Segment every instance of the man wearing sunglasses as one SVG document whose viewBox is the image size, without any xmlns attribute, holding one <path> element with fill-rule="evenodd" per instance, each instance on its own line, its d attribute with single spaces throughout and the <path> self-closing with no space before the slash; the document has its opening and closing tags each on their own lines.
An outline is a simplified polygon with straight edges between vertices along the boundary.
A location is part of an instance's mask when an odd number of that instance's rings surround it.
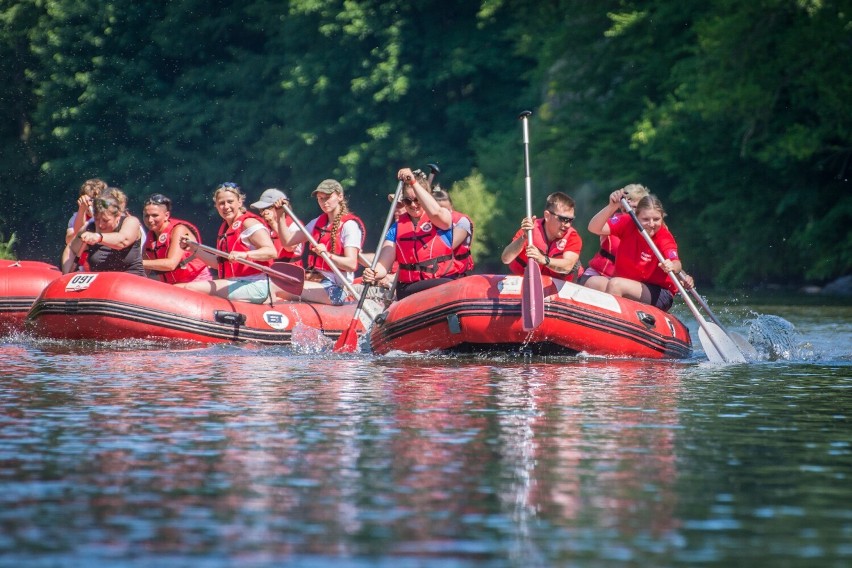
<svg viewBox="0 0 852 568">
<path fill-rule="evenodd" d="M 568 281 L 576 281 L 583 271 L 579 259 L 582 246 L 581 237 L 573 227 L 575 211 L 575 202 L 571 197 L 561 192 L 554 192 L 547 197 L 543 218 L 525 217 L 511 242 L 505 248 L 500 259 L 507 265 L 512 273 L 522 275 L 530 259 L 540 264 L 542 274 Z M 533 246 L 528 245 L 527 234 L 531 229 L 533 236 Z"/>
</svg>

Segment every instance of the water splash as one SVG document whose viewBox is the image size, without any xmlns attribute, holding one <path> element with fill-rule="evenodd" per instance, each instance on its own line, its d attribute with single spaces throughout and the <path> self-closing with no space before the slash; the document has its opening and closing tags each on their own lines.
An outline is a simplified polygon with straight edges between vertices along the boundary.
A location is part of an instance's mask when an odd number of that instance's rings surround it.
<svg viewBox="0 0 852 568">
<path fill-rule="evenodd" d="M 801 360 L 810 359 L 814 356 L 812 346 L 806 343 L 801 343 L 801 335 L 792 323 L 778 316 L 772 315 L 759 315 L 751 322 L 748 333 L 748 340 L 755 348 L 761 356 L 769 360 Z"/>
</svg>

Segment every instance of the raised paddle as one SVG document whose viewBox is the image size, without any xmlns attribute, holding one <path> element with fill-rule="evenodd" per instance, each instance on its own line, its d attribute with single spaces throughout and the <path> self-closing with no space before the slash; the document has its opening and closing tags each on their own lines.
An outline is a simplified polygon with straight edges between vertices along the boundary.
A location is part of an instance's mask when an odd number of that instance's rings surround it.
<svg viewBox="0 0 852 568">
<path fill-rule="evenodd" d="M 369 290 L 370 284 L 365 281 L 364 286 L 351 322 L 347 329 L 340 335 L 334 346 L 334 350 L 340 352 L 353 352 L 357 350 L 358 343 L 357 324 L 359 317 L 361 311 Z M 397 203 L 400 199 L 404 182 L 400 181 L 395 192 L 386 221 L 382 230 L 377 248 L 370 265 L 371 270 L 375 270 L 379 259 L 382 246 L 393 219 Z"/>
<path fill-rule="evenodd" d="M 294 295 L 301 295 L 304 283 L 304 269 L 296 265 L 283 262 L 274 262 L 271 267 L 259 264 L 249 260 L 236 258 L 234 261 L 256 269 L 269 276 L 271 281 L 284 291 Z M 218 257 L 229 259 L 230 254 L 221 250 L 189 240 L 183 242 L 185 242 L 188 249 L 194 252 L 198 250 L 211 254 Z"/>
<path fill-rule="evenodd" d="M 321 255 L 347 291 L 354 297 L 360 296 L 352 283 L 348 281 L 340 270 L 333 261 L 328 252 L 323 252 Z M 317 241 L 286 203 L 282 203 L 282 207 L 299 229 L 305 236 L 310 244 L 314 247 L 318 245 Z M 363 308 L 363 300 L 359 300 L 359 304 L 353 317 L 353 322 L 358 320 L 361 314 L 360 308 Z M 367 314 L 372 321 L 378 313 L 375 314 Z M 335 345 L 334 350 L 339 351 L 337 344 L 340 340 Z"/>
<path fill-rule="evenodd" d="M 747 362 L 746 358 L 729 336 L 716 324 L 705 320 L 689 297 L 677 276 L 670 271 L 668 275 L 677 288 L 699 325 L 699 338 L 706 355 L 711 362 L 742 363 Z M 649 235 L 626 198 L 622 197 L 621 202 L 622 208 L 629 213 L 639 231 L 660 263 L 664 262 L 664 258 L 658 248 Z"/>
<path fill-rule="evenodd" d="M 736 332 L 725 329 L 718 317 L 714 314 L 705 300 L 700 294 L 694 286 L 689 291 L 712 321 L 722 329 L 740 349 L 748 359 L 753 360 L 758 358 L 758 353 L 752 344 L 743 336 Z M 683 280 L 685 274 L 681 271 L 679 277 Z"/>
<path fill-rule="evenodd" d="M 541 272 L 539 264 L 531 259 L 528 259 L 523 275 L 521 306 L 523 325 L 524 331 L 530 331 L 538 327 L 544 319 L 544 297 L 541 279 Z M 522 111 L 519 116 L 522 123 L 524 154 L 526 214 L 530 219 L 532 215 L 531 183 L 529 159 L 529 142 L 528 119 L 532 111 Z M 533 233 L 530 229 L 527 233 L 527 240 L 528 246 L 533 246 Z"/>
</svg>

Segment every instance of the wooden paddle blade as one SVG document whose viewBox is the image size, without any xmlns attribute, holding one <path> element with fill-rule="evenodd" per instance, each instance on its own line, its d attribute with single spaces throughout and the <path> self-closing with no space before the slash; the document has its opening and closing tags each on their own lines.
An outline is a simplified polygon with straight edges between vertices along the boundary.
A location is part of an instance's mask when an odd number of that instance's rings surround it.
<svg viewBox="0 0 852 568">
<path fill-rule="evenodd" d="M 709 360 L 714 363 L 747 363 L 746 358 L 729 336 L 717 325 L 711 322 L 704 322 L 699 329 L 699 338 L 702 346 Z"/>
<path fill-rule="evenodd" d="M 271 265 L 268 274 L 273 283 L 284 291 L 296 296 L 301 295 L 304 285 L 304 278 L 305 276 L 303 268 L 294 264 L 283 262 L 276 262 Z"/>
<path fill-rule="evenodd" d="M 333 347 L 333 351 L 344 353 L 352 353 L 357 351 L 358 347 L 358 335 L 357 330 L 360 320 L 356 317 L 351 322 L 349 326 L 338 338 Z"/>
<path fill-rule="evenodd" d="M 525 269 L 522 285 L 522 296 L 521 305 L 524 331 L 530 331 L 536 328 L 543 322 L 544 316 L 544 298 L 540 267 L 535 261 L 529 261 Z"/>
</svg>

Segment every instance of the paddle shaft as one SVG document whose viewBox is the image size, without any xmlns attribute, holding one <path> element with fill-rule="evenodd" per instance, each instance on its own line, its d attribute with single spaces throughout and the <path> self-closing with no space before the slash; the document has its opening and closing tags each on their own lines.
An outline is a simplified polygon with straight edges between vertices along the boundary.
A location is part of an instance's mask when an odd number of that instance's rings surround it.
<svg viewBox="0 0 852 568">
<path fill-rule="evenodd" d="M 544 321 L 544 295 L 541 280 L 541 268 L 537 262 L 529 258 L 524 270 L 521 307 L 522 315 L 522 326 L 525 331 L 530 331 L 536 328 Z M 532 219 L 532 195 L 529 150 L 529 132 L 528 121 L 531 111 L 522 111 L 519 116 L 522 122 L 523 143 L 524 151 L 525 187 L 526 217 Z M 534 246 L 533 230 L 529 229 L 527 233 L 527 246 Z"/>
<path fill-rule="evenodd" d="M 529 131 L 528 124 L 529 110 L 521 114 L 523 136 L 524 156 L 525 178 L 525 194 L 526 216 L 532 218 L 532 198 L 529 150 Z M 533 246 L 533 230 L 527 230 L 527 241 L 529 246 Z"/>
<path fill-rule="evenodd" d="M 370 286 L 369 282 L 365 280 L 364 285 L 351 321 L 349 326 L 338 338 L 334 346 L 334 351 L 339 352 L 351 352 L 357 350 L 358 342 L 357 326 Z M 395 212 L 396 206 L 401 196 L 403 186 L 403 182 L 400 181 L 393 197 L 385 224 L 381 232 L 378 244 L 372 260 L 369 264 L 370 269 L 374 272 L 378 263 L 384 242 Z"/>
<path fill-rule="evenodd" d="M 669 272 L 667 274 L 677 288 L 698 323 L 704 330 L 708 338 L 718 353 L 724 358 L 724 352 L 713 337 L 706 320 L 700 313 L 694 303 L 690 298 L 676 274 Z M 622 197 L 621 204 L 625 211 L 627 211 L 633 220 L 637 228 L 660 263 L 664 262 L 664 258 L 659 249 L 648 234 L 638 217 L 626 198 Z"/>
<path fill-rule="evenodd" d="M 380 235 L 378 244 L 374 255 L 370 265 L 371 270 L 374 272 L 379 260 L 380 255 L 387 233 L 394 218 L 394 212 L 402 194 L 403 182 L 399 180 L 387 217 Z M 364 281 L 364 287 L 353 317 L 354 320 L 359 316 L 366 298 L 370 284 Z"/>
<path fill-rule="evenodd" d="M 329 253 L 324 251 L 321 255 L 337 277 L 341 282 L 344 288 L 354 297 L 358 295 L 356 290 L 332 260 Z M 313 247 L 317 247 L 318 243 L 288 205 L 285 202 L 282 206 L 285 212 L 290 216 L 292 220 L 306 237 L 308 241 Z"/>
<path fill-rule="evenodd" d="M 293 275 L 284 273 L 261 264 L 256 263 L 247 259 L 234 258 L 232 261 L 240 263 L 250 267 L 281 281 L 285 286 L 289 282 L 301 289 L 304 282 L 304 276 L 300 279 Z M 216 256 L 230 260 L 230 253 L 193 241 L 186 241 L 189 247 L 203 251 Z"/>
</svg>

